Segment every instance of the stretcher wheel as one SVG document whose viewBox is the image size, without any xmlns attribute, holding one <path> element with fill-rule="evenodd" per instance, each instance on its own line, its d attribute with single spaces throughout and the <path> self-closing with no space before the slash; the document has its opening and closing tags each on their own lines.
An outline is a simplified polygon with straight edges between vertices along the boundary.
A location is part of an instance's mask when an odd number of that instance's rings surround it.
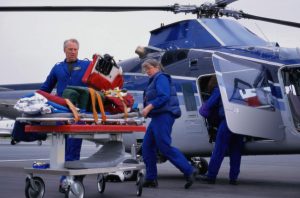
<svg viewBox="0 0 300 198">
<path fill-rule="evenodd" d="M 82 182 L 78 180 L 74 180 L 76 181 L 73 181 L 66 193 L 65 196 L 67 198 L 83 198 L 85 193 L 85 190 Z"/>
<path fill-rule="evenodd" d="M 105 178 L 103 174 L 98 174 L 97 183 L 97 188 L 99 193 L 103 193 L 105 190 L 106 183 Z"/>
<path fill-rule="evenodd" d="M 142 194 L 144 179 L 144 174 L 141 172 L 139 172 L 137 178 L 136 184 L 137 188 L 136 194 L 138 195 L 136 196 L 141 196 Z"/>
<path fill-rule="evenodd" d="M 43 198 L 43 197 L 45 193 L 45 185 L 43 180 L 39 177 L 32 177 L 31 179 L 27 178 L 26 179 L 25 190 L 25 194 L 26 198 Z"/>
</svg>

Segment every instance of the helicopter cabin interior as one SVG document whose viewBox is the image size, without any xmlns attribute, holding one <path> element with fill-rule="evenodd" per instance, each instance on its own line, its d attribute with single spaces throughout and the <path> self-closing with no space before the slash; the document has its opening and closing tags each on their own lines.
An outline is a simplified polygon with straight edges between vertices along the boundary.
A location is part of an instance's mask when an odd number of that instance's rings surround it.
<svg viewBox="0 0 300 198">
<path fill-rule="evenodd" d="M 199 93 L 201 101 L 205 102 L 210 96 L 214 88 L 217 84 L 217 80 L 215 75 L 213 74 L 211 75 L 205 75 L 198 79 L 198 88 L 200 89 Z M 215 142 L 216 138 L 217 131 L 220 121 L 218 115 L 218 107 L 214 107 L 211 111 L 211 116 L 208 117 L 210 118 L 205 119 L 209 137 L 209 141 L 210 143 Z"/>
<path fill-rule="evenodd" d="M 293 118 L 292 120 L 296 129 L 296 130 L 300 131 L 300 68 L 295 66 L 291 66 L 293 67 L 284 67 L 281 71 L 282 79 L 284 87 L 285 94 L 287 95 L 288 100 L 292 117 Z"/>
</svg>

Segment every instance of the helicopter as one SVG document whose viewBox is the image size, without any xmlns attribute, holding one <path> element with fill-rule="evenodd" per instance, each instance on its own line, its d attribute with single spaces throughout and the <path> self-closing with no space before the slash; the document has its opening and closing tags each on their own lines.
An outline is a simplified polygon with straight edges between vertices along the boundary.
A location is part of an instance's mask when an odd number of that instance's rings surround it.
<svg viewBox="0 0 300 198">
<path fill-rule="evenodd" d="M 282 48 L 276 42 L 272 45 L 249 30 L 236 21 L 236 19 L 246 18 L 299 28 L 300 24 L 293 22 L 257 16 L 238 11 L 227 9 L 228 5 L 237 0 L 217 0 L 213 3 L 204 3 L 199 6 L 193 5 L 149 6 L 49 6 L 22 6 L 0 7 L 0 12 L 117 12 L 140 11 L 167 11 L 177 13 L 188 13 L 195 14 L 197 18 L 180 21 L 152 30 L 148 46 L 137 48 L 136 52 L 139 56 L 117 62 L 123 68 L 125 82 L 124 86 L 134 97 L 141 107 L 143 90 L 147 83 L 147 76 L 141 73 L 141 65 L 147 58 L 154 58 L 161 62 L 166 72 L 172 76 L 179 98 L 182 115 L 174 124 L 172 133 L 173 139 L 172 144 L 181 150 L 203 174 L 207 171 L 207 161 L 202 157 L 209 157 L 213 148 L 214 137 L 217 125 L 199 115 L 198 109 L 209 96 L 208 84 L 209 79 L 216 78 L 220 89 L 228 126 L 233 133 L 245 135 L 245 147 L 242 155 L 291 154 L 300 154 L 300 148 L 300 105 L 299 98 L 300 52 L 298 48 Z M 12 107 L 18 98 L 33 90 L 38 89 L 40 84 L 2 85 L 0 95 L 0 112 L 1 116 L 13 119 L 19 114 Z M 139 148 L 143 140 L 143 135 L 136 133 L 123 136 L 127 151 L 134 145 Z M 164 161 L 163 155 L 159 160 Z"/>
</svg>

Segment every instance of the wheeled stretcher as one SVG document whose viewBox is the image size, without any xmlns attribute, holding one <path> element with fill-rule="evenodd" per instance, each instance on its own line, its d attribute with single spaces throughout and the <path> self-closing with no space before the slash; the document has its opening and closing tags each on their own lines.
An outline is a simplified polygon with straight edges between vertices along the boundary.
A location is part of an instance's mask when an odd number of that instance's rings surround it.
<svg viewBox="0 0 300 198">
<path fill-rule="evenodd" d="M 66 192 L 65 197 L 84 197 L 84 186 L 82 180 L 85 175 L 98 174 L 97 185 L 99 193 L 103 193 L 105 189 L 105 176 L 109 173 L 120 171 L 137 171 L 136 190 L 136 195 L 141 197 L 142 191 L 142 185 L 144 177 L 144 165 L 140 163 L 123 163 L 126 161 L 125 150 L 122 138 L 122 134 L 126 133 L 141 132 L 145 132 L 146 128 L 140 118 L 107 118 L 104 124 L 99 119 L 99 124 L 91 124 L 90 118 L 82 116 L 80 124 L 65 124 L 72 123 L 72 116 L 58 117 L 53 116 L 49 117 L 22 117 L 16 119 L 20 121 L 30 123 L 25 127 L 25 132 L 39 132 L 51 134 L 50 163 L 50 167 L 42 169 L 30 167 L 23 168 L 27 174 L 25 190 L 25 195 L 30 198 L 43 197 L 45 193 L 45 185 L 42 178 L 33 174 L 40 174 L 63 175 L 67 177 L 64 183 L 64 188 Z M 75 138 L 77 137 L 82 138 L 105 139 L 104 144 L 97 152 L 88 158 L 75 161 L 71 161 L 65 162 L 65 135 L 67 134 Z M 61 125 L 53 125 L 59 121 Z M 38 123 L 38 125 L 32 125 L 31 123 Z"/>
</svg>

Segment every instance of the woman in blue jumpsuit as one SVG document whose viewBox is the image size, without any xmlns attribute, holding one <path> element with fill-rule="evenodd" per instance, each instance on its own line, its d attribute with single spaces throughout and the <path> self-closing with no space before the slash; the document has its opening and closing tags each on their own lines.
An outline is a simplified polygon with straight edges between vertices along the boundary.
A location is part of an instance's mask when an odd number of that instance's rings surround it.
<svg viewBox="0 0 300 198">
<path fill-rule="evenodd" d="M 181 113 L 175 87 L 172 84 L 171 77 L 161 71 L 162 67 L 160 63 L 153 59 L 148 59 L 142 65 L 142 67 L 149 77 L 148 85 L 144 92 L 144 108 L 142 111 L 143 117 L 150 117 L 151 121 L 148 127 L 143 141 L 142 150 L 143 159 L 146 166 L 146 179 L 143 186 L 146 187 L 158 187 L 157 178 L 157 152 L 159 151 L 175 166 L 183 173 L 187 181 L 184 187 L 187 189 L 193 184 L 195 175 L 193 168 L 182 153 L 178 149 L 171 146 L 171 137 L 172 127 L 175 121 L 175 119 L 180 117 Z"/>
<path fill-rule="evenodd" d="M 203 117 L 208 118 L 210 115 L 211 109 L 216 106 L 218 107 L 218 111 L 219 117 L 221 121 L 218 128 L 217 133 L 215 145 L 212 154 L 209 164 L 208 168 L 208 172 L 204 180 L 210 184 L 214 184 L 218 173 L 226 152 L 228 152 L 230 159 L 230 168 L 229 179 L 230 179 L 229 183 L 233 185 L 237 185 L 237 179 L 240 171 L 241 155 L 242 150 L 243 146 L 243 136 L 236 134 L 232 133 L 229 129 L 227 125 L 225 117 L 224 110 L 222 103 L 220 91 L 218 86 L 215 86 L 209 98 L 200 108 L 199 112 Z"/>
</svg>

